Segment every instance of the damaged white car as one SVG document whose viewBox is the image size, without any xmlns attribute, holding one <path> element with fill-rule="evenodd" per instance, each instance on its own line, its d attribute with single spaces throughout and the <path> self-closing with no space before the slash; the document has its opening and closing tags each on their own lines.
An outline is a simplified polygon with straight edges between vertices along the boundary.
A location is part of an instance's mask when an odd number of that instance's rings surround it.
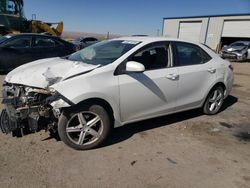
<svg viewBox="0 0 250 188">
<path fill-rule="evenodd" d="M 216 114 L 221 108 L 224 99 L 228 96 L 233 84 L 233 69 L 229 62 L 222 59 L 211 50 L 200 44 L 172 39 L 144 37 L 129 37 L 100 42 L 64 58 L 53 58 L 40 60 L 20 66 L 7 75 L 3 87 L 3 103 L 5 107 L 1 114 L 1 122 L 0 127 L 3 133 L 10 133 L 14 136 L 22 136 L 42 130 L 47 130 L 58 133 L 62 141 L 69 146 L 76 149 L 88 149 L 96 147 L 103 143 L 113 127 L 117 127 L 129 123 L 173 113 L 196 108 L 202 108 L 205 114 Z"/>
</svg>

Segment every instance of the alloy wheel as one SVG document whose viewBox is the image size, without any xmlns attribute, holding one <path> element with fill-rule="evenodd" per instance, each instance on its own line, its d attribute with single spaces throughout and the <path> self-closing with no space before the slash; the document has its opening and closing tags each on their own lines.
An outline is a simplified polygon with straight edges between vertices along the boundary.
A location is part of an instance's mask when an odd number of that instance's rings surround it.
<svg viewBox="0 0 250 188">
<path fill-rule="evenodd" d="M 223 102 L 223 91 L 219 89 L 215 89 L 217 90 L 214 90 L 212 94 L 210 96 L 208 103 L 208 107 L 210 112 L 214 112 L 219 110 Z"/>
<path fill-rule="evenodd" d="M 78 145 L 89 145 L 95 142 L 99 139 L 103 132 L 104 126 L 100 116 L 93 112 L 87 111 L 82 111 L 84 112 L 79 112 L 73 115 L 68 122 L 66 126 L 66 134 L 69 139 L 70 140 L 74 143 Z"/>
</svg>

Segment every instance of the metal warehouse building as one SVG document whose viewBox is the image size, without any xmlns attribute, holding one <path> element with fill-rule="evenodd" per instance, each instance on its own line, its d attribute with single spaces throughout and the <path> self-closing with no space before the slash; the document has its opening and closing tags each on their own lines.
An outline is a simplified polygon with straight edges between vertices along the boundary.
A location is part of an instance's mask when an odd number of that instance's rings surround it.
<svg viewBox="0 0 250 188">
<path fill-rule="evenodd" d="M 250 40 L 250 13 L 248 14 L 226 15 L 199 16 L 189 17 L 172 17 L 163 19 L 163 36 L 178 38 L 191 40 L 205 44 L 216 50 L 220 49 L 222 45 L 227 45 L 238 40 Z"/>
</svg>

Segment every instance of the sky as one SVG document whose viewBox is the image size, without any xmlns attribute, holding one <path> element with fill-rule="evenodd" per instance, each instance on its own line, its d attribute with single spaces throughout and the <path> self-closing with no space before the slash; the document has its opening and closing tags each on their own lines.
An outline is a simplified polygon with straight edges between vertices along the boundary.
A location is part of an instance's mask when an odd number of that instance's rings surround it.
<svg viewBox="0 0 250 188">
<path fill-rule="evenodd" d="M 104 34 L 108 32 L 115 34 L 127 35 L 138 34 L 157 35 L 157 31 L 162 31 L 162 23 L 164 17 L 201 16 L 202 15 L 229 14 L 246 13 L 250 13 L 250 0 L 148 0 L 71 0 L 24 0 L 24 8 L 25 14 L 28 19 L 31 19 L 32 14 L 36 14 L 36 19 L 48 22 L 53 22 L 64 21 L 64 31 L 88 32 Z"/>
</svg>

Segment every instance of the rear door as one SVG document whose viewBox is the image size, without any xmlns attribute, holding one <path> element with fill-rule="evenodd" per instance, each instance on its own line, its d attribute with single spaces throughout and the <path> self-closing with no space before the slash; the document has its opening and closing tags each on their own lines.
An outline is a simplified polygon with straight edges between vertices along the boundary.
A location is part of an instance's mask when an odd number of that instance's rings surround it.
<svg viewBox="0 0 250 188">
<path fill-rule="evenodd" d="M 74 45 L 74 44 L 64 41 L 54 39 L 55 41 L 55 50 L 57 54 L 57 56 L 61 57 L 64 56 L 71 54 L 75 52 L 76 48 Z"/>
<path fill-rule="evenodd" d="M 210 59 L 212 59 L 203 49 L 196 45 L 190 43 L 180 42 L 174 42 L 175 62 L 175 66 L 178 67 L 179 77 L 179 82 L 177 96 L 177 110 L 187 109 L 196 107 L 200 105 L 206 95 L 208 89 L 213 83 L 216 79 L 216 70 L 215 63 Z"/>
<path fill-rule="evenodd" d="M 59 49 L 57 48 L 57 44 L 55 40 L 52 40 L 54 39 L 49 37 L 43 36 L 34 36 L 33 49 L 33 56 L 35 60 L 40 59 L 54 57 L 56 57 L 61 55 Z"/>
</svg>

